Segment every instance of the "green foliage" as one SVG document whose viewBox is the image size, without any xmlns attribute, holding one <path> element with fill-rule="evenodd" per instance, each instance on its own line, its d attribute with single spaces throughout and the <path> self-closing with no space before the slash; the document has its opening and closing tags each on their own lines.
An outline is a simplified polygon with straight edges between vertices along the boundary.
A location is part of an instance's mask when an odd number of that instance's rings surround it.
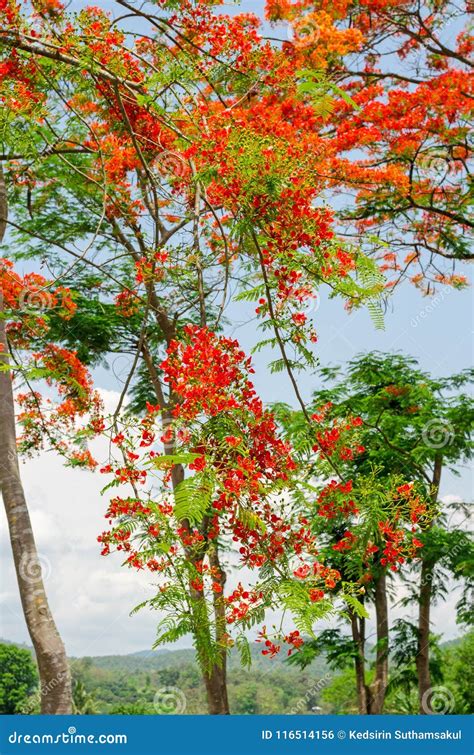
<svg viewBox="0 0 474 755">
<path fill-rule="evenodd" d="M 310 714 L 317 705 L 326 713 L 337 714 L 357 713 L 355 684 L 351 668 L 355 654 L 354 643 L 339 630 L 325 630 L 317 634 L 317 640 L 307 639 L 301 651 L 287 659 L 282 656 L 270 660 L 262 655 L 260 645 L 247 643 L 244 637 L 237 641 L 238 648 L 230 652 L 228 662 L 229 697 L 233 714 L 284 714 L 293 713 Z M 206 699 L 200 671 L 196 665 L 193 649 L 149 651 L 123 656 L 84 657 L 72 660 L 71 669 L 77 714 L 153 715 L 158 713 L 154 705 L 155 694 L 163 688 L 174 687 L 181 690 L 186 700 L 185 714 L 206 714 Z M 453 713 L 472 713 L 474 709 L 474 632 L 459 639 L 440 645 L 433 636 L 439 672 L 434 678 L 434 686 L 449 690 L 449 701 L 454 700 Z M 400 682 L 395 676 L 407 666 L 413 671 L 415 628 L 407 623 L 394 628 L 391 650 L 392 671 L 386 709 L 387 713 L 417 713 L 419 704 L 416 688 L 416 675 L 402 675 Z M 14 712 L 39 713 L 38 699 L 26 696 Z M 246 660 L 251 656 L 251 667 L 242 668 L 242 649 Z M 311 665 L 301 662 L 300 655 L 309 652 Z"/>
<path fill-rule="evenodd" d="M 155 467 L 159 470 L 173 467 L 180 464 L 187 465 L 194 461 L 200 455 L 195 453 L 182 453 L 178 454 L 172 454 L 159 456 L 155 456 L 150 462 L 151 466 Z"/>
<path fill-rule="evenodd" d="M 446 464 L 454 471 L 458 463 L 471 457 L 473 448 L 471 435 L 474 422 L 474 402 L 466 391 L 473 378 L 473 370 L 465 371 L 447 378 L 433 378 L 419 368 L 416 360 L 403 355 L 374 352 L 350 360 L 344 374 L 336 373 L 333 368 L 323 368 L 320 372 L 324 382 L 331 384 L 314 393 L 314 406 L 320 406 L 329 401 L 334 402 L 334 416 L 361 416 L 364 421 L 360 440 L 367 452 L 354 460 L 353 474 L 366 473 L 372 464 L 380 469 L 382 474 L 402 474 L 407 479 L 416 479 L 426 486 L 436 458 L 441 454 Z"/>
<path fill-rule="evenodd" d="M 237 647 L 239 651 L 240 655 L 241 664 L 243 668 L 250 668 L 252 660 L 251 654 L 251 650 L 250 645 L 247 638 L 242 634 L 237 637 L 236 642 Z"/>
<path fill-rule="evenodd" d="M 329 95 L 330 92 L 343 100 L 350 105 L 356 110 L 360 110 L 359 105 L 342 89 L 328 79 L 323 72 L 311 69 L 302 69 L 296 72 L 296 76 L 299 81 L 298 88 L 298 93 L 301 95 L 309 94 L 316 112 L 320 115 L 327 116 L 332 112 L 334 106 L 333 100 Z"/>
<path fill-rule="evenodd" d="M 283 608 L 292 614 L 294 623 L 300 633 L 315 638 L 313 627 L 316 622 L 334 613 L 334 605 L 330 599 L 325 598 L 314 603 L 310 601 L 307 588 L 301 583 L 294 580 L 284 580 L 277 588 Z"/>
<path fill-rule="evenodd" d="M 212 481 L 206 473 L 185 479 L 177 485 L 174 491 L 175 506 L 174 511 L 176 519 L 181 520 L 186 519 L 192 524 L 197 524 L 201 522 L 210 505 L 211 500 L 214 487 Z"/>
<path fill-rule="evenodd" d="M 361 602 L 353 595 L 346 591 L 342 591 L 342 596 L 344 600 L 347 604 L 351 612 L 355 615 L 360 618 L 370 618 L 367 610 Z"/>
<path fill-rule="evenodd" d="M 111 708 L 108 712 L 109 715 L 148 715 L 153 714 L 156 712 L 153 708 L 152 704 L 147 704 L 139 702 L 134 703 L 122 703 Z"/>
<path fill-rule="evenodd" d="M 263 521 L 257 514 L 250 510 L 241 506 L 240 506 L 238 510 L 238 514 L 237 518 L 244 526 L 250 530 L 259 530 L 264 534 L 266 530 L 266 525 Z"/>
<path fill-rule="evenodd" d="M 19 648 L 14 645 L 0 644 L 0 714 L 15 714 L 28 699 L 38 683 L 38 674 L 30 652 L 25 649 Z"/>
<path fill-rule="evenodd" d="M 405 707 L 409 707 L 411 703 L 411 691 L 417 687 L 417 679 L 416 658 L 419 651 L 418 628 L 411 622 L 404 619 L 399 619 L 394 622 L 390 635 L 390 655 L 392 663 L 392 671 L 389 681 L 389 694 L 396 690 L 399 694 L 398 699 L 400 704 L 405 697 Z M 440 684 L 443 680 L 443 659 L 438 637 L 430 634 L 430 674 L 433 685 Z M 413 712 L 417 712 L 417 707 Z"/>
<path fill-rule="evenodd" d="M 341 674 L 335 677 L 328 686 L 323 689 L 321 695 L 322 706 L 325 713 L 338 714 L 344 715 L 357 713 L 357 699 L 354 675 L 349 668 Z"/>
<path fill-rule="evenodd" d="M 383 311 L 379 299 L 384 289 L 385 279 L 378 267 L 373 260 L 362 256 L 358 265 L 358 275 L 362 284 L 367 291 L 368 298 L 366 302 L 367 309 L 376 328 L 384 330 L 385 326 Z"/>
<path fill-rule="evenodd" d="M 324 656 L 329 668 L 333 670 L 342 670 L 348 667 L 352 667 L 357 650 L 355 644 L 352 639 L 345 635 L 338 629 L 329 629 L 318 633 L 316 639 L 311 639 L 306 641 L 298 653 L 291 656 L 288 660 L 290 664 L 305 668 L 314 661 L 314 659 L 320 656 Z"/>
<path fill-rule="evenodd" d="M 99 712 L 96 698 L 92 693 L 87 691 L 83 682 L 81 679 L 73 680 L 73 710 L 74 714 L 87 715 L 97 714 Z"/>
<path fill-rule="evenodd" d="M 119 342 L 130 328 L 139 326 L 137 318 L 127 319 L 121 316 L 113 303 L 100 300 L 92 295 L 90 289 L 82 293 L 80 288 L 90 286 L 94 287 L 94 281 L 87 276 L 75 283 L 75 292 L 79 287 L 79 292 L 75 294 L 74 299 L 77 309 L 73 316 L 67 322 L 66 328 L 64 321 L 54 311 L 48 312 L 49 337 L 52 342 L 61 342 L 67 348 L 77 351 L 77 355 L 81 362 L 87 365 L 95 365 L 99 363 L 109 364 L 109 360 L 104 361 L 104 355 L 115 351 Z"/>
<path fill-rule="evenodd" d="M 453 691 L 455 698 L 456 709 L 451 712 L 456 713 L 472 714 L 474 711 L 474 632 L 471 631 L 461 639 L 461 641 L 452 647 L 448 647 L 444 653 L 444 664 L 445 672 L 444 677 L 447 684 Z"/>
<path fill-rule="evenodd" d="M 81 681 L 86 692 L 96 701 L 99 713 L 126 715 L 153 715 L 159 713 L 154 704 L 155 697 L 163 688 L 174 687 L 181 691 L 186 701 L 185 714 L 203 714 L 207 712 L 205 692 L 200 670 L 195 663 L 195 655 L 193 649 L 148 651 L 125 656 L 105 656 L 77 659 L 72 662 L 73 679 Z M 313 705 L 320 705 L 320 697 L 328 672 L 324 659 L 317 659 L 310 670 L 303 672 L 286 664 L 282 656 L 270 660 L 261 654 L 261 645 L 248 643 L 243 635 L 237 643 L 240 647 L 230 650 L 228 661 L 228 686 L 231 709 L 234 714 L 283 714 L 293 712 L 309 713 Z M 251 666 L 242 669 L 242 650 L 247 662 L 250 653 Z"/>
<path fill-rule="evenodd" d="M 193 627 L 190 617 L 186 617 L 178 621 L 170 617 L 167 617 L 160 621 L 157 627 L 157 638 L 153 645 L 153 649 L 161 645 L 174 642 L 190 633 Z"/>
<path fill-rule="evenodd" d="M 474 632 L 469 632 L 463 638 L 440 645 L 437 636 L 430 635 L 430 674 L 435 697 L 438 689 L 444 713 L 459 714 L 468 714 L 474 712 Z M 391 657 L 393 666 L 389 681 L 389 686 L 386 713 L 416 714 L 419 710 L 419 701 L 417 691 L 416 657 L 418 652 L 417 635 L 417 627 L 408 621 L 400 620 L 395 623 L 392 633 Z"/>
</svg>

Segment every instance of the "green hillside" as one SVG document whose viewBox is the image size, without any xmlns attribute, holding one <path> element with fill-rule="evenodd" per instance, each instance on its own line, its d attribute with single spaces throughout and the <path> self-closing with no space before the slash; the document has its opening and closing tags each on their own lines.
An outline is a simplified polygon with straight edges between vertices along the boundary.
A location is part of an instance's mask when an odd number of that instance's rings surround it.
<svg viewBox="0 0 474 755">
<path fill-rule="evenodd" d="M 70 658 L 74 687 L 74 698 L 77 712 L 87 714 L 161 714 L 172 713 L 203 714 L 207 712 L 204 688 L 192 649 L 141 651 L 132 654 Z M 356 712 L 355 690 L 351 670 L 338 672 L 329 670 L 323 655 L 304 670 L 289 664 L 283 655 L 270 660 L 261 654 L 261 645 L 255 644 L 251 647 L 252 665 L 250 669 L 241 669 L 237 653 L 230 653 L 228 677 L 231 711 L 235 714 L 286 714 L 345 713 Z M 472 686 L 462 673 L 466 690 L 460 689 L 456 668 L 464 663 L 470 635 L 440 644 L 446 681 L 453 677 L 453 700 L 463 713 L 466 706 L 470 707 L 468 690 Z M 394 687 L 387 701 L 387 712 L 417 712 L 409 709 L 416 704 L 416 691 L 411 689 L 407 697 L 399 687 Z M 39 712 L 39 700 L 37 695 L 30 698 L 23 712 L 31 713 Z M 32 647 L 0 640 L 5 645 L 15 645 L 32 652 Z"/>
</svg>

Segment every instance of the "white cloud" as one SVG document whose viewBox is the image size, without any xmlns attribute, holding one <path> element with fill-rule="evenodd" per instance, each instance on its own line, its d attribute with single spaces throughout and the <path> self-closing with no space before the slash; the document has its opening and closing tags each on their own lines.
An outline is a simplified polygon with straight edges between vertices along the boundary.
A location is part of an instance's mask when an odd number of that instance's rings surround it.
<svg viewBox="0 0 474 755">
<path fill-rule="evenodd" d="M 446 494 L 442 496 L 441 497 L 441 501 L 447 505 L 455 503 L 462 503 L 463 500 L 461 496 L 454 494 Z"/>
</svg>

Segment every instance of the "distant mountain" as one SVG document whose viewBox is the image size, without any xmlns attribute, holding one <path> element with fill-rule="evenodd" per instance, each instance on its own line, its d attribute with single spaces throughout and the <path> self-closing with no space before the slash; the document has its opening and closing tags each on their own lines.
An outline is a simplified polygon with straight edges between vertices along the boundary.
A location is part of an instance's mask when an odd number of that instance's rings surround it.
<svg viewBox="0 0 474 755">
<path fill-rule="evenodd" d="M 196 666 L 195 651 L 191 647 L 182 649 L 164 649 L 141 651 L 126 655 L 95 656 L 79 659 L 89 661 L 96 667 L 104 670 L 119 669 L 130 672 L 135 671 L 156 671 L 164 669 L 177 669 L 187 665 Z M 251 645 L 252 667 L 255 671 L 261 668 L 268 669 L 269 660 L 262 655 L 262 646 L 256 643 Z M 237 651 L 229 652 L 228 666 L 229 670 L 240 668 L 240 657 Z M 319 671 L 324 673 L 327 669 L 325 661 L 322 657 L 313 662 L 312 666 L 315 673 Z M 286 659 L 286 654 L 272 658 L 272 667 L 281 667 Z"/>
<path fill-rule="evenodd" d="M 20 643 L 13 641 L 1 638 L 0 639 L 0 644 L 10 645 L 14 645 L 19 648 L 28 650 L 33 653 L 33 647 L 24 643 Z"/>
<path fill-rule="evenodd" d="M 140 671 L 144 672 L 153 670 L 174 669 L 188 665 L 195 666 L 195 652 L 193 648 L 160 648 L 155 650 L 149 649 L 126 654 L 91 656 L 71 656 L 71 661 L 85 660 L 97 667 L 105 670 Z M 268 668 L 268 660 L 261 655 L 262 646 L 254 642 L 251 646 L 252 666 L 255 670 L 261 667 Z M 314 671 L 324 673 L 327 669 L 324 657 L 322 656 L 314 660 L 312 666 Z M 239 653 L 231 651 L 229 655 L 229 669 L 240 668 Z M 0 638 L 0 643 L 7 644 L 12 644 L 34 653 L 33 647 L 24 643 L 19 643 Z M 460 643 L 462 638 L 458 637 L 439 644 L 442 649 L 455 647 Z M 285 662 L 286 656 L 280 655 L 271 660 L 274 668 L 280 666 Z"/>
<path fill-rule="evenodd" d="M 195 665 L 195 652 L 193 648 L 158 648 L 138 651 L 127 654 L 104 655 L 96 656 L 70 656 L 71 661 L 86 660 L 101 669 L 119 668 L 126 670 L 157 670 L 165 668 L 174 668 L 188 664 Z M 261 664 L 267 666 L 268 662 L 261 654 L 262 646 L 256 643 L 251 646 L 252 663 L 258 667 Z M 0 643 L 7 644 L 12 644 L 34 653 L 33 647 L 23 643 L 18 643 L 0 638 Z M 240 665 L 239 657 L 237 652 L 230 652 L 229 667 L 232 668 Z M 278 656 L 272 661 L 273 666 L 281 664 L 284 659 Z"/>
</svg>

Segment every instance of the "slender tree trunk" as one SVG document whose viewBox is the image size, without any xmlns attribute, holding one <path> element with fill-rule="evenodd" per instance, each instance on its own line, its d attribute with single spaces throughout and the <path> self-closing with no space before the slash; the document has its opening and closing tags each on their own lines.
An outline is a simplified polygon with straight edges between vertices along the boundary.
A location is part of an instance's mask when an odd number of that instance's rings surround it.
<svg viewBox="0 0 474 755">
<path fill-rule="evenodd" d="M 419 711 L 420 714 L 427 714 L 431 712 L 430 689 L 431 689 L 430 654 L 429 642 L 430 636 L 430 614 L 432 594 L 432 580 L 434 568 L 434 563 L 427 559 L 423 559 L 420 576 L 418 625 L 418 651 L 416 659 L 417 677 L 418 675 Z"/>
<path fill-rule="evenodd" d="M 375 714 L 382 714 L 388 682 L 388 646 L 389 640 L 388 617 L 388 606 L 386 586 L 386 576 L 383 572 L 377 579 L 375 586 L 375 601 L 377 644 L 375 670 L 375 678 L 372 688 L 372 697 L 370 709 L 370 713 Z"/>
<path fill-rule="evenodd" d="M 189 593 L 195 615 L 195 619 L 199 624 L 199 630 L 208 634 L 208 645 L 212 642 L 211 632 L 216 641 L 221 644 L 218 661 L 209 669 L 205 664 L 201 664 L 203 682 L 205 686 L 209 713 L 213 714 L 226 715 L 230 714 L 227 689 L 227 649 L 223 641 L 226 628 L 224 592 L 226 574 L 220 563 L 217 542 L 208 547 L 208 554 L 210 565 L 216 569 L 216 575 L 214 581 L 221 585 L 222 593 L 214 593 L 213 603 L 214 613 L 213 626 L 211 627 L 205 604 L 205 598 L 202 592 L 195 590 L 190 584 Z M 142 350 L 143 357 L 159 404 L 163 409 L 163 429 L 165 433 L 172 425 L 173 419 L 171 411 L 167 409 L 159 374 L 155 368 L 151 354 L 145 341 Z M 184 468 L 180 464 L 173 467 L 171 475 L 173 490 L 184 480 Z M 173 455 L 177 452 L 174 438 L 170 438 L 164 445 L 165 455 Z M 183 519 L 182 525 L 190 531 L 189 522 Z M 190 560 L 194 558 L 192 549 L 189 554 Z M 204 556 L 201 550 L 198 561 Z"/>
<path fill-rule="evenodd" d="M 215 664 L 206 682 L 209 711 L 214 714 L 230 714 L 227 690 L 227 648 L 224 641 L 224 636 L 226 632 L 226 621 L 224 595 L 224 590 L 226 579 L 226 575 L 220 563 L 217 543 L 213 543 L 209 551 L 209 564 L 216 569 L 215 581 L 221 586 L 222 592 L 214 594 L 214 624 L 217 643 L 220 643 L 219 662 Z"/>
<path fill-rule="evenodd" d="M 416 664 L 418 680 L 419 714 L 428 714 L 432 712 L 430 693 L 432 686 L 431 682 L 430 663 L 430 615 L 432 595 L 432 584 L 434 569 L 436 562 L 428 557 L 424 557 L 422 552 L 422 563 L 420 577 L 418 601 L 418 649 Z M 441 452 L 436 456 L 435 460 L 431 490 L 431 500 L 434 504 L 438 498 L 443 459 Z"/>
<path fill-rule="evenodd" d="M 230 715 L 227 691 L 226 669 L 214 666 L 210 674 L 205 674 L 204 677 L 208 706 L 208 710 L 211 715 Z"/>
<path fill-rule="evenodd" d="M 365 670 L 365 618 L 358 618 L 352 611 L 350 616 L 351 620 L 352 637 L 356 646 L 357 654 L 354 660 L 358 706 L 358 713 L 364 715 L 370 713 L 370 691 L 366 683 Z"/>
<path fill-rule="evenodd" d="M 226 715 L 230 713 L 228 700 L 226 671 L 227 649 L 224 642 L 219 651 L 217 661 L 209 666 L 206 649 L 210 645 L 216 640 L 223 639 L 221 629 L 223 622 L 225 628 L 225 605 L 223 599 L 214 598 L 214 609 L 215 613 L 214 622 L 210 621 L 206 599 L 202 591 L 196 589 L 190 584 L 189 589 L 191 608 L 195 628 L 194 635 L 199 663 L 206 692 L 209 713 L 213 715 Z M 225 580 L 224 572 L 222 571 L 220 580 Z M 200 653 L 200 646 L 204 646 L 204 651 Z"/>
<path fill-rule="evenodd" d="M 45 714 L 71 714 L 72 706 L 70 674 L 64 646 L 50 611 L 42 578 L 40 561 L 37 551 L 26 501 L 20 477 L 16 441 L 15 414 L 11 372 L 2 370 L 0 376 L 0 484 L 5 507 L 20 595 L 26 623 L 36 655 L 40 678 L 41 712 Z M 8 365 L 8 345 L 3 312 L 3 295 L 0 290 L 0 365 Z M 5 186 L 0 163 L 0 242 L 3 237 L 7 218 L 7 208 Z"/>
</svg>

